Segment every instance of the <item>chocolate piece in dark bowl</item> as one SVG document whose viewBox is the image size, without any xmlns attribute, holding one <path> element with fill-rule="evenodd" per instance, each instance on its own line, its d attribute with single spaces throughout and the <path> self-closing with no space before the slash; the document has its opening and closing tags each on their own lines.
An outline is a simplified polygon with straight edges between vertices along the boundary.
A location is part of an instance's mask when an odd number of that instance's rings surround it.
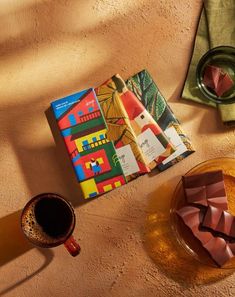
<svg viewBox="0 0 235 297">
<path fill-rule="evenodd" d="M 222 68 L 211 65 L 206 65 L 205 70 L 203 78 L 203 82 L 206 87 L 207 87 L 218 96 L 220 97 L 221 96 L 232 88 L 234 84 L 232 77 L 230 77 L 229 73 L 228 73 L 222 69 Z"/>
</svg>

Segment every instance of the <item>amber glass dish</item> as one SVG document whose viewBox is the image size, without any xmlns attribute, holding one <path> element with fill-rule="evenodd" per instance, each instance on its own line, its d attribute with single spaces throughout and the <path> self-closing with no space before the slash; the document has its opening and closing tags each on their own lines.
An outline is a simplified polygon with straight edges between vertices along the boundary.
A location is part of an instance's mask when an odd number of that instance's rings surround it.
<svg viewBox="0 0 235 297">
<path fill-rule="evenodd" d="M 176 187 L 173 197 L 171 205 L 170 216 L 171 225 L 173 229 L 175 235 L 180 248 L 184 250 L 188 254 L 195 259 L 206 265 L 217 267 L 215 263 L 211 259 L 209 255 L 201 245 L 201 244 L 193 235 L 188 227 L 184 225 L 182 221 L 177 215 L 175 211 L 179 209 L 187 204 L 185 198 L 183 188 L 181 180 Z M 208 160 L 199 164 L 186 173 L 186 175 L 198 174 L 210 171 L 221 170 L 223 171 L 224 177 L 225 187 L 228 200 L 229 212 L 235 215 L 235 158 L 217 158 L 215 159 Z M 223 266 L 223 269 L 235 269 L 235 257 L 232 259 Z"/>
</svg>

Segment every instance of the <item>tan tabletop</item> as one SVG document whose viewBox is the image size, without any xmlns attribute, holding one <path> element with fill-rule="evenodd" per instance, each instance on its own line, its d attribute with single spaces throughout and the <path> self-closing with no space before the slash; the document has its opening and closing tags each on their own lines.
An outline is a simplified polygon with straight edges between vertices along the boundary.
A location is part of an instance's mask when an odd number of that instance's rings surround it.
<svg viewBox="0 0 235 297">
<path fill-rule="evenodd" d="M 0 1 L 0 166 L 0 296 L 25 297 L 79 296 L 83 297 L 130 296 L 235 296 L 235 275 L 230 271 L 225 272 L 220 270 L 205 272 L 199 264 L 193 262 L 189 265 L 178 265 L 174 253 L 174 238 L 168 238 L 169 208 L 173 191 L 181 176 L 198 163 L 211 158 L 223 156 L 235 157 L 235 131 L 224 128 L 215 109 L 179 100 L 189 61 L 202 1 L 188 0 L 175 1 L 171 0 L 122 0 L 118 1 L 104 0 L 57 0 L 41 0 L 7 1 Z M 123 187 L 98 198 L 86 202 L 82 198 L 71 168 L 65 164 L 55 145 L 44 111 L 48 108 L 50 101 L 101 83 L 117 72 L 125 78 L 147 67 L 196 148 L 196 153 L 159 175 L 143 176 Z M 62 246 L 48 250 L 36 248 L 26 242 L 20 231 L 19 216 L 24 204 L 34 195 L 47 191 L 60 193 L 68 198 L 76 208 L 77 226 L 74 234 L 83 249 L 78 258 L 72 258 Z"/>
</svg>

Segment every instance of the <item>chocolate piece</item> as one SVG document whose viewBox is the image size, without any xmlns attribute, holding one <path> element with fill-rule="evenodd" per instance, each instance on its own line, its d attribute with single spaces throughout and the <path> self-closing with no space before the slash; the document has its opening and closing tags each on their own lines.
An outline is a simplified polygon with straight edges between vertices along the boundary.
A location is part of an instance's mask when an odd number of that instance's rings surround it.
<svg viewBox="0 0 235 297">
<path fill-rule="evenodd" d="M 229 90 L 231 89 L 231 88 L 234 84 L 233 80 L 231 78 L 228 73 L 223 73 L 222 75 L 221 73 L 219 80 L 217 88 L 216 87 L 215 91 L 217 95 L 217 96 L 221 96 Z"/>
<path fill-rule="evenodd" d="M 227 212 L 215 207 L 211 206 L 209 206 L 207 210 L 204 218 L 202 222 L 202 226 L 205 227 L 209 228 L 215 231 L 223 234 L 230 238 L 227 239 L 235 239 L 235 220 L 234 216 Z"/>
<path fill-rule="evenodd" d="M 212 184 L 208 184 L 209 180 L 207 180 L 206 190 L 207 196 L 208 199 L 218 197 L 222 197 L 226 195 L 224 187 L 224 184 L 222 170 L 220 174 L 219 172 L 219 176 L 220 176 L 222 180 L 220 181 L 216 181 L 216 182 Z"/>
<path fill-rule="evenodd" d="M 225 210 L 229 209 L 228 208 L 227 198 L 226 195 L 224 197 L 220 197 L 212 198 L 207 199 L 208 205 L 209 205 Z"/>
<path fill-rule="evenodd" d="M 219 222 L 215 230 L 224 234 L 228 236 L 231 236 L 232 227 L 234 224 L 234 216 L 227 212 L 223 211 L 220 218 Z"/>
<path fill-rule="evenodd" d="M 196 207 L 192 206 L 185 206 L 176 212 L 183 221 L 185 225 L 191 229 L 193 235 L 200 241 L 203 248 L 207 250 L 211 257 L 219 267 L 223 266 L 225 263 L 233 257 L 233 254 L 228 243 L 222 238 L 216 237 L 211 233 L 207 231 L 201 229 L 200 226 L 204 216 L 204 211 Z"/>
<path fill-rule="evenodd" d="M 204 217 L 202 224 L 203 227 L 206 227 L 215 230 L 216 226 L 217 227 L 220 220 L 221 215 L 223 211 L 222 209 L 211 206 L 209 206 Z"/>
<path fill-rule="evenodd" d="M 200 215 L 199 217 L 200 209 L 198 208 L 189 206 L 185 206 L 187 207 L 182 208 L 176 212 L 182 218 L 185 223 L 192 231 L 192 232 L 196 234 L 199 230 L 198 231 L 198 227 L 200 224 Z"/>
<path fill-rule="evenodd" d="M 223 174 L 221 170 L 217 171 L 213 171 L 195 175 L 183 176 L 182 178 L 184 189 L 185 194 L 187 202 L 204 206 L 212 205 L 213 206 L 218 207 L 224 210 L 228 209 L 227 199 L 224 185 Z"/>
<path fill-rule="evenodd" d="M 191 188 L 195 187 L 195 183 L 198 185 L 196 186 L 201 186 L 208 185 L 216 183 L 223 181 L 223 175 L 222 170 L 219 170 L 215 171 L 211 171 L 199 174 L 196 174 L 182 177 L 184 178 L 184 183 L 187 188 Z"/>
<path fill-rule="evenodd" d="M 204 216 L 203 211 L 196 207 L 192 206 L 185 206 L 176 212 L 182 219 L 184 221 L 185 225 L 189 227 L 196 238 L 199 239 L 202 244 L 203 245 L 210 241 L 213 237 L 211 233 L 207 231 L 203 231 L 199 228 Z"/>
<path fill-rule="evenodd" d="M 204 248 L 209 252 L 211 256 L 214 260 L 220 267 L 224 265 L 226 262 L 232 258 L 233 258 L 233 254 L 229 246 L 223 238 L 217 237 L 213 237 L 209 242 L 204 245 Z"/>
<path fill-rule="evenodd" d="M 208 205 L 206 197 L 206 187 L 204 186 L 200 186 L 202 187 L 189 188 L 185 188 L 185 191 L 186 195 L 190 201 L 191 203 L 195 203 L 200 204 L 206 206 Z"/>
<path fill-rule="evenodd" d="M 216 95 L 220 97 L 221 96 L 229 90 L 234 84 L 233 80 L 232 79 L 229 75 L 228 73 L 224 72 L 222 68 L 213 66 L 211 65 L 207 65 L 204 72 L 203 81 L 204 85 L 208 87 L 215 92 Z"/>
<path fill-rule="evenodd" d="M 213 239 L 213 235 L 209 232 L 205 231 L 202 231 L 198 229 L 198 233 L 196 234 L 194 234 L 196 238 L 200 241 L 203 246 L 209 242 Z"/>
<path fill-rule="evenodd" d="M 219 80 L 220 74 L 220 68 L 211 65 L 207 65 L 205 69 L 205 70 L 203 78 L 203 82 L 205 85 L 213 90 L 215 90 L 217 88 Z"/>
</svg>

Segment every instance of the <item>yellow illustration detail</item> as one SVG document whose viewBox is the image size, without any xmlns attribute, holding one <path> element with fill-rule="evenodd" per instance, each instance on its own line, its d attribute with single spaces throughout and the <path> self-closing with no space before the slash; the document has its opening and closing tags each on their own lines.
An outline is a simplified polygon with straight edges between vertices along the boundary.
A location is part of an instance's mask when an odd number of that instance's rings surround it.
<svg viewBox="0 0 235 297">
<path fill-rule="evenodd" d="M 107 192 L 111 190 L 112 190 L 112 185 L 110 184 L 105 186 L 104 185 L 103 189 L 106 193 Z"/>
<path fill-rule="evenodd" d="M 90 198 L 89 194 L 94 193 L 96 192 L 98 195 L 98 190 L 94 179 L 89 179 L 89 180 L 81 182 L 80 185 L 81 183 L 81 187 L 83 190 L 85 199 Z"/>
<path fill-rule="evenodd" d="M 84 151 L 83 146 L 84 146 L 83 143 L 85 141 L 87 141 L 89 145 L 90 143 L 91 148 L 95 148 L 93 147 L 98 146 L 98 142 L 96 142 L 94 145 L 93 141 L 94 142 L 92 138 L 96 137 L 97 141 L 101 141 L 100 140 L 100 135 L 105 135 L 107 133 L 107 129 L 102 129 L 102 130 L 86 135 L 83 137 L 79 137 L 79 138 L 75 140 L 76 146 L 79 152 L 83 152 Z"/>
<path fill-rule="evenodd" d="M 121 182 L 119 181 L 115 182 L 114 184 L 116 188 L 121 186 Z"/>
<path fill-rule="evenodd" d="M 98 158 L 95 160 L 98 161 L 99 165 L 103 164 L 104 162 L 102 157 Z"/>
</svg>

